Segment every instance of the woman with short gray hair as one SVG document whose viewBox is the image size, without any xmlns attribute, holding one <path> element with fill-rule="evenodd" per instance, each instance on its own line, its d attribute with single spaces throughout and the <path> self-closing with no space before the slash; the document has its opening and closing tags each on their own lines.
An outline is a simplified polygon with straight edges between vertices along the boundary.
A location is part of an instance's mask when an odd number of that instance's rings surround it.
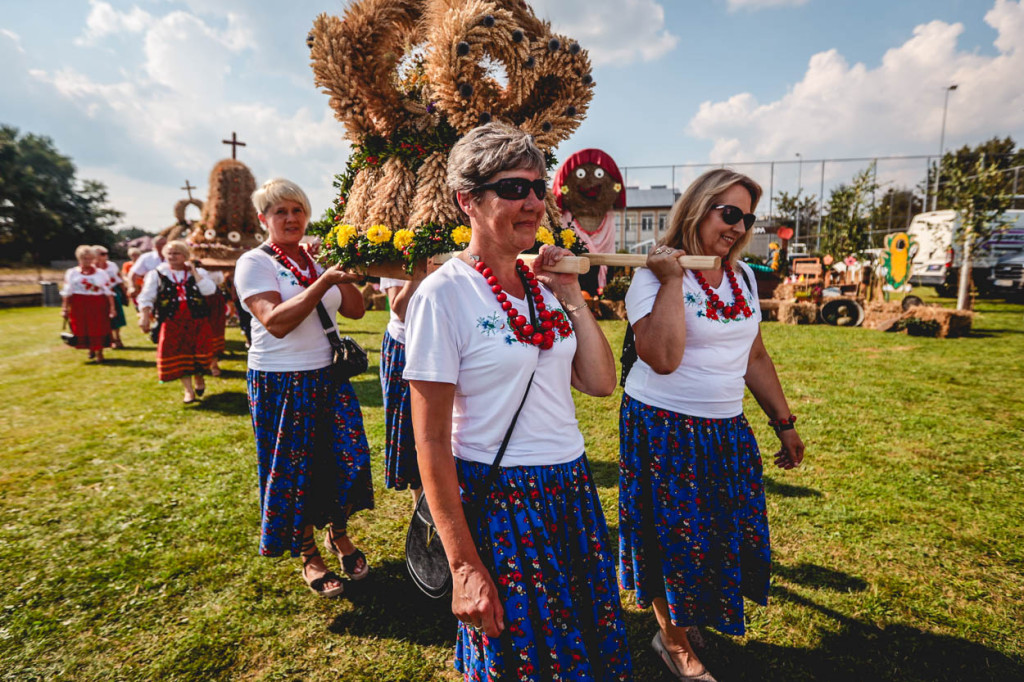
<svg viewBox="0 0 1024 682">
<path fill-rule="evenodd" d="M 545 159 L 528 134 L 496 122 L 473 130 L 452 148 L 448 184 L 473 229 L 467 249 L 422 281 L 407 310 L 405 379 L 409 380 L 414 434 L 423 488 L 453 575 L 452 609 L 460 621 L 455 664 L 466 680 L 631 679 L 631 667 L 607 528 L 575 415 L 571 387 L 590 395 L 607 396 L 616 388 L 614 362 L 608 343 L 585 303 L 576 275 L 546 271 L 571 252 L 548 246 L 542 248 L 533 273 L 517 255 L 533 246 L 545 213 Z"/>
</svg>

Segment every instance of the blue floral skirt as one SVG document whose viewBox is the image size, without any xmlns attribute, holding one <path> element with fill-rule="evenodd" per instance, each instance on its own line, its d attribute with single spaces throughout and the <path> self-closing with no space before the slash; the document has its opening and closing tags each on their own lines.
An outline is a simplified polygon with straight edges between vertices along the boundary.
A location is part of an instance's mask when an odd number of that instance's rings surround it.
<svg viewBox="0 0 1024 682">
<path fill-rule="evenodd" d="M 469 522 L 480 555 L 495 581 L 505 612 L 505 629 L 501 638 L 494 640 L 464 624 L 459 625 L 454 666 L 468 681 L 520 680 L 631 680 L 631 662 L 616 582 L 613 549 L 585 455 L 571 462 L 548 466 L 502 467 L 480 517 Z M 456 460 L 466 509 L 485 482 L 491 465 Z"/>
<path fill-rule="evenodd" d="M 359 403 L 350 383 L 336 381 L 329 366 L 318 370 L 291 372 L 266 372 L 251 370 L 247 372 L 248 396 L 256 442 L 260 491 L 261 529 L 259 553 L 265 556 L 299 556 L 305 527 L 312 524 L 319 528 L 329 524 L 339 531 L 346 529 L 348 517 L 360 510 L 373 508 L 373 493 L 370 469 L 370 456 Z"/>
<path fill-rule="evenodd" d="M 386 442 L 385 447 L 385 484 L 387 488 L 403 490 L 409 487 L 417 488 L 421 487 L 411 416 L 409 383 L 402 378 L 405 365 L 405 345 L 384 332 L 380 358 L 380 375 L 385 413 Z"/>
<path fill-rule="evenodd" d="M 637 604 L 646 609 L 654 598 L 666 597 L 673 624 L 711 626 L 726 634 L 744 634 L 743 596 L 766 605 L 769 585 L 770 547 L 760 452 L 744 415 L 724 420 L 693 417 L 649 406 L 624 394 L 620 414 L 619 568 L 621 588 L 636 591 Z"/>
</svg>

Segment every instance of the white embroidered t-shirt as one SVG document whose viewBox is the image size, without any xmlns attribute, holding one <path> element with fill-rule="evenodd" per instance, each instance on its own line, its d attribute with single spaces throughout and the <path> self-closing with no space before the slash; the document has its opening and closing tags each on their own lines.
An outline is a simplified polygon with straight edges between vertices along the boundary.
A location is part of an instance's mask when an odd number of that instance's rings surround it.
<svg viewBox="0 0 1024 682">
<path fill-rule="evenodd" d="M 758 331 L 761 314 L 753 272 L 744 263 L 737 263 L 736 278 L 753 313 L 752 317 L 732 320 L 718 315 L 708 316 L 707 300 L 693 273 L 687 269 L 683 278 L 684 305 L 686 329 L 685 351 L 680 365 L 672 374 L 660 375 L 638 357 L 627 378 L 624 392 L 631 397 L 646 404 L 686 415 L 719 419 L 735 417 L 741 413 L 749 353 Z M 630 325 L 650 314 L 661 284 L 654 274 L 646 268 L 637 268 L 624 301 Z M 728 276 L 723 276 L 721 285 L 713 290 L 728 306 L 734 299 Z M 745 272 L 750 285 L 745 280 L 741 272 Z"/>
<path fill-rule="evenodd" d="M 84 275 L 78 266 L 69 269 L 65 272 L 64 285 L 60 293 L 62 297 L 68 297 L 76 294 L 83 295 L 102 295 L 107 296 L 112 295 L 112 282 L 109 275 L 104 271 L 93 267 L 92 274 Z"/>
<path fill-rule="evenodd" d="M 491 464 L 516 410 L 521 402 L 531 374 L 536 367 L 533 383 L 501 463 L 502 467 L 548 465 L 571 462 L 584 452 L 584 442 L 577 423 L 571 391 L 571 368 L 577 345 L 575 333 L 563 339 L 557 336 L 552 348 L 544 351 L 517 341 L 492 290 L 480 273 L 460 259 L 451 259 L 424 280 L 412 298 L 407 311 L 405 379 L 455 384 L 455 395 L 452 422 L 452 450 L 459 459 Z M 540 286 L 548 310 L 563 309 L 551 291 Z M 518 312 L 529 318 L 526 300 L 507 297 Z"/>
<path fill-rule="evenodd" d="M 405 343 L 406 329 L 404 323 L 389 305 L 389 322 L 387 326 L 387 332 L 394 340 L 400 343 Z M 386 294 L 388 289 L 396 287 L 401 288 L 407 284 L 406 280 L 387 278 L 382 277 L 379 284 L 381 292 Z"/>
<path fill-rule="evenodd" d="M 276 338 L 253 316 L 251 324 L 252 341 L 248 354 L 248 368 L 259 371 L 276 372 L 308 371 L 325 367 L 332 363 L 332 349 L 315 307 L 308 316 L 294 329 L 282 338 Z M 258 248 L 245 252 L 237 261 L 234 280 L 239 299 L 247 312 L 251 312 L 244 301 L 257 294 L 273 291 L 280 294 L 282 302 L 299 295 L 305 289 L 287 268 L 270 255 Z M 335 321 L 336 315 L 342 301 L 342 294 L 338 287 L 332 285 L 321 300 L 331 320 Z M 300 271 L 304 271 L 305 263 L 292 262 Z M 318 275 L 325 269 L 314 263 Z"/>
</svg>

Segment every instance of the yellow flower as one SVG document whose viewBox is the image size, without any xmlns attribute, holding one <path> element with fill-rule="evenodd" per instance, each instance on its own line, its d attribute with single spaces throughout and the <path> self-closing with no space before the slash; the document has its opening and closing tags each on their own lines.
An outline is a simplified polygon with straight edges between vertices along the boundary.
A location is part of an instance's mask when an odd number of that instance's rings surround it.
<svg viewBox="0 0 1024 682">
<path fill-rule="evenodd" d="M 333 237 L 338 247 L 345 247 L 358 232 L 354 226 L 347 224 L 335 226 L 329 235 Z"/>
<path fill-rule="evenodd" d="M 367 239 L 372 243 L 377 244 L 381 244 L 390 240 L 392 235 L 391 231 L 387 226 L 381 225 L 373 225 L 368 230 L 366 234 Z"/>
<path fill-rule="evenodd" d="M 399 250 L 403 250 L 411 244 L 414 237 L 414 231 L 407 229 L 400 229 L 395 232 L 392 241 L 395 248 Z"/>
<path fill-rule="evenodd" d="M 619 183 L 614 183 L 613 188 L 614 192 L 620 192 L 622 189 L 622 185 Z"/>
<path fill-rule="evenodd" d="M 540 242 L 544 244 L 553 245 L 555 241 L 552 232 L 545 227 L 541 226 L 537 228 L 536 237 L 536 241 Z"/>
<path fill-rule="evenodd" d="M 560 193 L 563 195 L 567 195 L 570 191 L 568 186 L 563 184 L 560 188 Z"/>
<path fill-rule="evenodd" d="M 565 228 L 560 233 L 560 238 L 562 242 L 562 246 L 567 249 L 570 249 L 576 243 L 576 235 L 573 229 Z"/>
<path fill-rule="evenodd" d="M 454 242 L 459 245 L 467 244 L 470 242 L 472 235 L 472 229 L 464 225 L 460 225 L 452 230 L 451 237 Z"/>
</svg>

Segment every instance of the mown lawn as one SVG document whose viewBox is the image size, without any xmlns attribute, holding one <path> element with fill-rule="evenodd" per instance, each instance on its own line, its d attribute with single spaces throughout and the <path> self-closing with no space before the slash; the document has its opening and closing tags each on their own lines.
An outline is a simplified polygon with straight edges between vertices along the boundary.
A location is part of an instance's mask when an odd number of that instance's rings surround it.
<svg viewBox="0 0 1024 682">
<path fill-rule="evenodd" d="M 301 584 L 298 561 L 258 558 L 256 470 L 244 385 L 244 350 L 238 330 L 230 330 L 225 378 L 212 381 L 202 405 L 184 408 L 179 387 L 156 382 L 152 344 L 136 329 L 127 331 L 128 350 L 110 353 L 108 365 L 96 366 L 60 344 L 58 309 L 0 310 L 0 651 L 0 678 L 15 680 L 455 680 L 450 668 L 455 623 L 446 605 L 422 599 L 406 577 L 402 554 L 410 497 L 383 489 L 381 401 L 374 350 L 370 372 L 356 382 L 374 455 L 377 509 L 357 517 L 350 530 L 373 564 L 372 577 L 335 602 L 317 599 Z M 1024 306 L 983 302 L 970 339 L 934 340 L 862 330 L 765 324 L 763 330 L 808 446 L 807 462 L 796 472 L 769 471 L 767 489 L 776 565 L 769 607 L 750 606 L 748 636 L 736 639 L 708 632 L 704 660 L 720 680 L 1004 680 L 1024 678 L 1024 640 L 1017 627 L 1024 618 Z M 616 532 L 617 398 L 578 398 L 579 414 L 610 525 Z M 655 622 L 625 595 L 626 612 L 637 680 L 669 680 L 648 645 Z M 372 312 L 346 329 L 369 349 L 378 348 L 386 314 Z M 749 397 L 747 411 L 767 455 L 775 439 Z M 623 323 L 601 323 L 615 348 L 621 344 Z"/>
</svg>

